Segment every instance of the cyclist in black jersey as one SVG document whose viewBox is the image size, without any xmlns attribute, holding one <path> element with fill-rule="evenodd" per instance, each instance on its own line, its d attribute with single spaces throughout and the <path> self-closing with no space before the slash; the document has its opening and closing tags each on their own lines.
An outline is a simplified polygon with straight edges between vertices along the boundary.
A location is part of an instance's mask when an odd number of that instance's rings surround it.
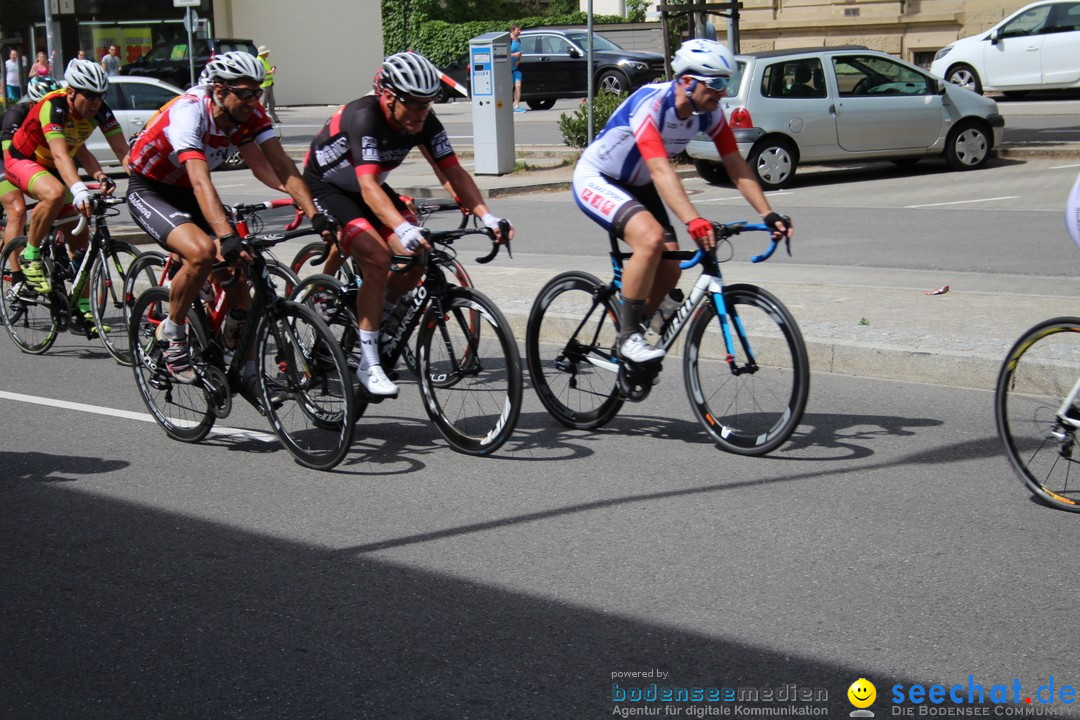
<svg viewBox="0 0 1080 720">
<path fill-rule="evenodd" d="M 436 172 L 441 172 L 461 203 L 498 234 L 500 219 L 491 213 L 471 176 L 459 163 L 443 127 L 431 108 L 441 82 L 437 68 L 418 53 L 405 52 L 386 57 L 376 77 L 375 94 L 361 97 L 339 108 L 315 137 L 306 158 L 304 176 L 321 208 L 333 216 L 341 228 L 341 248 L 358 261 L 364 279 L 356 300 L 362 359 L 357 374 L 370 396 L 396 397 L 399 389 L 388 379 L 379 361 L 378 338 L 383 310 L 391 308 L 398 298 L 419 280 L 415 274 L 396 275 L 388 280 L 391 256 L 410 253 L 425 244 L 417 218 L 385 182 L 390 172 L 402 163 L 412 148 L 419 147 Z"/>
</svg>

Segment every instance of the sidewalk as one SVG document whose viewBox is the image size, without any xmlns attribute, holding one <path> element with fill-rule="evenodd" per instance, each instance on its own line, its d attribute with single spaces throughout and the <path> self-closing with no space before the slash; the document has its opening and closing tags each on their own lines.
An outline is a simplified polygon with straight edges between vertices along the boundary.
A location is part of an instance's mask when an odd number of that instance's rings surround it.
<svg viewBox="0 0 1080 720">
<path fill-rule="evenodd" d="M 786 260 L 758 265 L 734 262 L 723 265 L 726 281 L 758 283 L 780 298 L 797 319 L 810 353 L 811 370 L 953 386 L 992 389 L 1003 358 L 1015 339 L 1034 323 L 1050 317 L 1080 313 L 1080 280 L 949 272 L 950 291 L 937 296 L 925 293 L 942 285 L 942 273 L 891 269 L 802 266 Z M 586 270 L 605 280 L 611 275 L 607 258 L 564 258 L 519 254 L 514 261 L 502 255 L 490 267 L 472 264 L 467 268 L 477 287 L 495 300 L 511 322 L 516 338 L 523 344 L 528 313 L 539 290 L 551 277 L 569 268 Z M 476 176 L 477 185 L 487 197 L 568 189 L 572 173 L 573 150 L 562 146 L 518 147 L 518 160 L 535 168 L 501 176 Z M 394 188 L 417 197 L 444 197 L 426 162 L 417 155 L 394 171 Z M 1080 158 L 1080 149 L 1066 144 L 1000 148 L 1001 157 Z M 697 273 L 690 271 L 683 275 L 684 290 L 692 284 Z M 461 152 L 462 163 L 471 171 L 471 152 Z M 293 156 L 301 158 L 306 147 L 286 147 Z M 278 256 L 290 258 L 297 248 L 283 247 Z M 692 177 L 693 169 L 679 171 Z"/>
</svg>

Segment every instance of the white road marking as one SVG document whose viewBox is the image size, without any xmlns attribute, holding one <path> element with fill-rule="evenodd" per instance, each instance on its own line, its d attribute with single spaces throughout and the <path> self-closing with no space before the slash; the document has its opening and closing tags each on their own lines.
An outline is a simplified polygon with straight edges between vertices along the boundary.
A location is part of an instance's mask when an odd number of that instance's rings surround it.
<svg viewBox="0 0 1080 720">
<path fill-rule="evenodd" d="M 1067 164 L 1069 165 L 1053 166 L 1048 169 L 1054 170 L 1059 169 L 1068 169 L 1073 168 L 1080 167 L 1080 164 Z"/>
<path fill-rule="evenodd" d="M 1020 196 L 1003 196 L 1005 197 L 986 198 L 980 199 L 964 200 L 948 202 L 928 204 L 922 204 L 905 206 L 906 209 L 929 207 L 935 207 L 960 204 L 988 202 L 995 201 L 1013 199 L 1018 199 Z"/>
<path fill-rule="evenodd" d="M 8 392 L 0 390 L 0 399 L 4 399 L 95 414 L 153 423 L 157 422 L 148 413 L 140 413 L 109 408 L 104 408 L 80 403 Z M 225 427 L 215 427 L 210 430 L 212 434 L 222 435 L 266 442 L 278 442 L 278 438 L 271 434 L 256 431 Z"/>
</svg>

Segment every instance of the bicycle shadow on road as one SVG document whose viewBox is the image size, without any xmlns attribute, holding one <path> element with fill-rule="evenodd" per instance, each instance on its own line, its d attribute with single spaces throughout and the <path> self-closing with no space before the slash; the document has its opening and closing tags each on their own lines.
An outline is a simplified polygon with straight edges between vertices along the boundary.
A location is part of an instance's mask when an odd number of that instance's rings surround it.
<svg viewBox="0 0 1080 720">
<path fill-rule="evenodd" d="M 34 452 L 0 451 L 0 467 L 4 468 L 3 480 L 9 484 L 26 481 L 45 482 L 77 482 L 80 476 L 102 473 L 110 473 L 130 466 L 128 461 L 103 458 Z"/>
</svg>

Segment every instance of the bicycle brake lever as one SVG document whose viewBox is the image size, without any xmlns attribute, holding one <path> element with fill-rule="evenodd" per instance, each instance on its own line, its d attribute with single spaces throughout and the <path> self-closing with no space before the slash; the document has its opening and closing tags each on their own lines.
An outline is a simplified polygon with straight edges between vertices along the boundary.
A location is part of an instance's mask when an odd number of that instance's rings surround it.
<svg viewBox="0 0 1080 720">
<path fill-rule="evenodd" d="M 482 264 L 486 264 L 492 261 L 497 255 L 501 245 L 505 245 L 509 257 L 512 259 L 512 253 L 510 249 L 510 242 L 509 231 L 510 227 L 509 222 L 504 219 L 499 221 L 499 228 L 501 240 L 494 237 L 493 232 L 490 231 L 492 239 L 492 250 L 485 256 L 481 258 L 476 258 L 476 262 Z"/>
</svg>

